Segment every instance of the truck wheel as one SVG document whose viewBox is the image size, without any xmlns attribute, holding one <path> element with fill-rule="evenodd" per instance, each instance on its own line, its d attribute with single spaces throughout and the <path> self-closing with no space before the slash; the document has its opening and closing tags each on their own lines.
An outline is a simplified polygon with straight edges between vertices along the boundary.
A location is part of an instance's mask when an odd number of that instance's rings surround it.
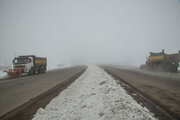
<svg viewBox="0 0 180 120">
<path fill-rule="evenodd" d="M 45 69 L 44 70 L 43 68 L 42 73 L 45 73 Z"/>
<path fill-rule="evenodd" d="M 33 75 L 34 73 L 34 69 L 32 67 L 29 71 L 29 75 Z"/>
<path fill-rule="evenodd" d="M 40 74 L 43 73 L 43 67 L 41 67 L 43 66 L 39 67 L 39 72 Z"/>
<path fill-rule="evenodd" d="M 45 67 L 43 65 L 41 68 L 41 73 L 45 73 Z"/>
<path fill-rule="evenodd" d="M 43 73 L 42 67 L 39 71 L 40 74 Z"/>
<path fill-rule="evenodd" d="M 39 73 L 37 74 L 41 74 L 42 72 L 41 68 L 42 69 L 40 66 L 37 72 Z"/>
</svg>

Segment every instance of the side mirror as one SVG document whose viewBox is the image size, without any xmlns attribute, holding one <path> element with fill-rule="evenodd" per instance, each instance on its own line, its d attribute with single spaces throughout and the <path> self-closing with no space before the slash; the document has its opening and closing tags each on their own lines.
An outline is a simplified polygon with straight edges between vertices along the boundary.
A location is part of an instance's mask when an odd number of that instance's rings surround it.
<svg viewBox="0 0 180 120">
<path fill-rule="evenodd" d="M 13 59 L 12 63 L 13 61 L 13 65 L 14 64 L 18 63 L 18 60 L 17 59 Z"/>
</svg>

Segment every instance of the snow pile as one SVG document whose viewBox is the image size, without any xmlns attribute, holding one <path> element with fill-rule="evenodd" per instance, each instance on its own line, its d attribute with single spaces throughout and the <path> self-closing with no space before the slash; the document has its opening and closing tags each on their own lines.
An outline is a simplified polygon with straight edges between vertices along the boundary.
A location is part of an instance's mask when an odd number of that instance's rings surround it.
<svg viewBox="0 0 180 120">
<path fill-rule="evenodd" d="M 0 71 L 0 78 L 4 78 L 7 77 L 7 73 L 2 71 Z"/>
<path fill-rule="evenodd" d="M 60 93 L 60 95 L 53 99 L 45 108 L 45 109 L 40 108 L 34 116 L 33 120 L 50 120 L 48 119 L 55 120 L 113 120 L 119 120 L 124 119 L 129 120 L 152 119 L 154 120 L 153 114 L 149 112 L 149 110 L 144 107 L 143 107 L 136 102 L 130 95 L 128 95 L 122 87 L 116 83 L 116 81 L 103 70 L 100 68 L 96 66 L 89 66 L 85 73 L 65 90 L 64 91 Z"/>
</svg>

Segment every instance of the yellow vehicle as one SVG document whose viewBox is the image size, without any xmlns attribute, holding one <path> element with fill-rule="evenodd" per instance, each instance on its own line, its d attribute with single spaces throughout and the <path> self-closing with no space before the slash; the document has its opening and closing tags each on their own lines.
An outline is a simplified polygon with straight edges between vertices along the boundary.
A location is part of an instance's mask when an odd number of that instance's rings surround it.
<svg viewBox="0 0 180 120">
<path fill-rule="evenodd" d="M 176 72 L 178 71 L 179 64 L 180 60 L 180 50 L 178 53 L 172 54 L 168 54 L 164 53 L 164 50 L 161 51 L 163 52 L 157 53 L 150 52 L 150 53 L 149 57 L 148 57 L 145 65 L 141 65 L 140 69 L 141 68 L 142 69 L 146 69 L 158 71 Z"/>
</svg>

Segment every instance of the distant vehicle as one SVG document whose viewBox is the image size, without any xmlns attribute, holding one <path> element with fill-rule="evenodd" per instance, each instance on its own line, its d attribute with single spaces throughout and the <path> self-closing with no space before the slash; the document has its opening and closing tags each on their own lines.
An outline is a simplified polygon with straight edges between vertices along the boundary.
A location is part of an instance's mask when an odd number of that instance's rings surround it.
<svg viewBox="0 0 180 120">
<path fill-rule="evenodd" d="M 146 64 L 140 66 L 140 69 L 146 69 L 156 71 L 160 71 L 173 72 L 177 72 L 179 67 L 180 57 L 180 50 L 178 53 L 172 54 L 165 54 L 163 49 L 162 52 L 158 53 L 154 53 L 150 52 L 150 54 L 148 58 L 147 59 Z"/>
<path fill-rule="evenodd" d="M 45 73 L 47 64 L 47 58 L 41 57 L 37 57 L 34 55 L 25 55 L 27 56 L 23 56 L 15 57 L 13 60 L 13 69 L 9 69 L 9 70 L 3 72 L 7 72 L 8 75 L 12 77 L 18 77 L 16 76 L 20 77 L 23 74 L 27 74 L 32 75 L 38 73 L 38 74 L 41 73 Z"/>
</svg>

